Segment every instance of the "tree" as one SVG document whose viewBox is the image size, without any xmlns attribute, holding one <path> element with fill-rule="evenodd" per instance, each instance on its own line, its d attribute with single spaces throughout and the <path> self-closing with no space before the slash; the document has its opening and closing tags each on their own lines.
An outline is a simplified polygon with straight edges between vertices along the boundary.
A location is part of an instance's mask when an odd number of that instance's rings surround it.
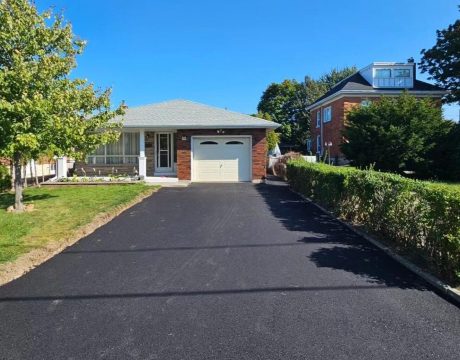
<svg viewBox="0 0 460 360">
<path fill-rule="evenodd" d="M 357 71 L 356 67 L 347 67 L 341 70 L 333 69 L 328 73 L 323 75 L 316 80 L 307 75 L 301 83 L 295 80 L 285 80 L 281 83 L 271 83 L 264 92 L 258 105 L 257 109 L 259 113 L 269 114 L 271 120 L 281 124 L 280 133 L 282 143 L 293 145 L 299 149 L 303 149 L 309 136 L 310 122 L 310 114 L 305 108 L 328 91 L 336 84 Z"/>
<path fill-rule="evenodd" d="M 429 49 L 424 49 L 420 52 L 423 56 L 419 65 L 422 72 L 428 72 L 430 79 L 435 80 L 437 85 L 445 88 L 451 92 L 445 96 L 445 102 L 449 103 L 460 102 L 460 19 L 453 24 L 449 25 L 447 29 L 437 30 L 437 40 L 435 45 Z"/>
<path fill-rule="evenodd" d="M 292 135 L 292 126 L 293 128 L 291 103 L 295 96 L 299 83 L 295 80 L 284 80 L 281 84 L 274 83 L 270 84 L 263 94 L 257 108 L 258 113 L 268 114 L 272 121 L 279 123 L 281 126 L 279 130 L 281 137 L 281 141 L 286 142 L 290 142 Z"/>
<path fill-rule="evenodd" d="M 449 181 L 460 181 L 460 123 L 451 122 L 450 130 L 443 136 L 439 140 L 432 154 L 433 164 L 433 170 L 435 174 L 439 179 Z"/>
<path fill-rule="evenodd" d="M 433 176 L 433 164 L 434 160 L 431 154 L 442 137 L 448 133 L 452 124 L 442 119 L 442 110 L 429 99 L 418 99 L 404 92 L 400 97 L 383 97 L 367 106 L 359 106 L 353 109 L 348 113 L 344 136 L 347 140 L 341 147 L 344 154 L 355 166 L 362 167 L 373 165 L 378 170 L 402 173 L 406 171 L 415 171 L 418 177 L 428 177 Z"/>
<path fill-rule="evenodd" d="M 33 4 L 26 0 L 2 0 L 0 6 L 0 154 L 13 160 L 15 172 L 15 211 L 23 211 L 22 194 L 21 164 L 30 159 L 37 159 L 41 154 L 66 155 L 79 159 L 102 144 L 115 140 L 119 135 L 120 124 L 109 120 L 123 113 L 123 106 L 111 111 L 110 98 L 110 90 L 96 90 L 93 85 L 82 79 L 70 79 L 69 74 L 76 65 L 76 56 L 83 52 L 85 42 L 75 37 L 70 24 L 64 21 L 63 16 L 53 15 L 51 9 L 40 14 Z"/>
</svg>

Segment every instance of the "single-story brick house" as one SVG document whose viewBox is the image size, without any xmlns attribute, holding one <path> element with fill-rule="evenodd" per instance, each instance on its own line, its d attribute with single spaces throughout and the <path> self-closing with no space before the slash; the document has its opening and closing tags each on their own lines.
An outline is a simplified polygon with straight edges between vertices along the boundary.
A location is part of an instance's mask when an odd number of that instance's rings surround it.
<svg viewBox="0 0 460 360">
<path fill-rule="evenodd" d="M 126 109 L 123 119 L 123 129 L 119 141 L 102 147 L 87 157 L 86 162 L 76 163 L 75 169 L 77 173 L 96 174 L 106 175 L 111 173 L 126 174 L 136 173 L 147 178 L 152 177 L 176 177 L 180 180 L 188 180 L 202 182 L 249 181 L 260 181 L 266 176 L 267 147 L 266 136 L 267 129 L 276 129 L 279 125 L 273 122 L 239 113 L 184 100 L 173 100 L 160 103 Z"/>
<path fill-rule="evenodd" d="M 343 132 L 345 128 L 347 112 L 355 106 L 366 106 L 372 101 L 378 100 L 382 96 L 400 96 L 404 90 L 417 98 L 431 98 L 441 107 L 441 97 L 447 94 L 445 90 L 427 82 L 421 81 L 416 78 L 416 63 L 374 62 L 358 71 L 340 82 L 324 95 L 306 108 L 310 113 L 310 129 L 311 139 L 309 143 L 309 149 L 312 153 L 322 156 L 327 150 L 333 162 L 343 165 L 347 160 L 342 153 L 340 147 L 343 142 L 348 140 L 343 138 Z"/>
</svg>

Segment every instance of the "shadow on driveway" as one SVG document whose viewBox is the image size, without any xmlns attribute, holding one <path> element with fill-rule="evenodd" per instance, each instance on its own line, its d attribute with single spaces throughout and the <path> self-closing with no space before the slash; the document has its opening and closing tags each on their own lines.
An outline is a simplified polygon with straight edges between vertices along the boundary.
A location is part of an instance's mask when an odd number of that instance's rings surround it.
<svg viewBox="0 0 460 360">
<path fill-rule="evenodd" d="M 430 286 L 417 276 L 391 258 L 381 250 L 354 233 L 339 222 L 313 205 L 305 201 L 299 196 L 293 193 L 286 187 L 272 186 L 265 184 L 258 184 L 257 189 L 272 213 L 288 231 L 312 233 L 318 234 L 313 241 L 324 245 L 318 249 L 313 251 L 308 257 L 318 268 L 325 268 L 352 273 L 364 278 L 370 283 L 405 289 L 432 290 Z M 307 235 L 301 242 L 309 244 L 313 239 Z"/>
</svg>

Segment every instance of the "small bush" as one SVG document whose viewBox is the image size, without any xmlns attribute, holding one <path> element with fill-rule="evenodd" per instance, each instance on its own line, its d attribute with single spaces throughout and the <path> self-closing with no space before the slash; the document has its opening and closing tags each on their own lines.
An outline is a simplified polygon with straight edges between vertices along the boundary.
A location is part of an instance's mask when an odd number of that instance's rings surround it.
<svg viewBox="0 0 460 360">
<path fill-rule="evenodd" d="M 284 179 L 286 179 L 286 168 L 287 164 L 290 160 L 302 158 L 300 153 L 293 152 L 289 152 L 284 155 L 280 156 L 276 162 L 273 167 L 273 174 Z"/>
<path fill-rule="evenodd" d="M 12 179 L 6 166 L 0 165 L 0 192 L 3 192 L 11 189 L 11 183 Z"/>
<path fill-rule="evenodd" d="M 332 211 L 338 216 L 354 223 L 364 225 L 369 231 L 377 233 L 395 244 L 395 246 L 406 251 L 416 251 L 431 263 L 435 271 L 447 280 L 456 283 L 460 283 L 460 191 L 458 187 L 408 179 L 395 174 L 385 173 L 369 170 L 360 170 L 352 168 L 330 166 L 325 164 L 316 164 L 297 159 L 287 162 L 287 178 L 293 189 L 314 200 Z"/>
</svg>

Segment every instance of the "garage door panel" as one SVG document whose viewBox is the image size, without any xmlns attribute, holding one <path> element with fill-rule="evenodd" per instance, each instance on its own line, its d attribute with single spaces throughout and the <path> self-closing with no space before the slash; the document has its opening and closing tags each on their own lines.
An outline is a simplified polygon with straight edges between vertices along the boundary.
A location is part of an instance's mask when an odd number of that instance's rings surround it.
<svg viewBox="0 0 460 360">
<path fill-rule="evenodd" d="M 221 138 L 194 138 L 193 143 L 193 157 L 194 181 L 251 181 L 250 160 L 251 155 L 250 148 L 250 138 Z"/>
</svg>

